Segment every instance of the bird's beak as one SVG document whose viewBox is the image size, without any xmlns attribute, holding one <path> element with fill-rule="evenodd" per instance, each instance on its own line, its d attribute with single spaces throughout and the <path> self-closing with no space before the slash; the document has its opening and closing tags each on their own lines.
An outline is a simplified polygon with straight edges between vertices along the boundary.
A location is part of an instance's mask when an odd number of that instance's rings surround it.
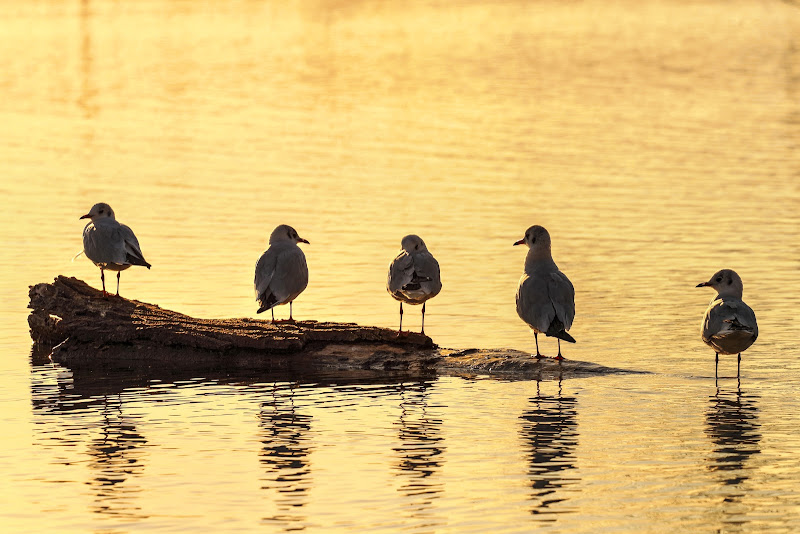
<svg viewBox="0 0 800 534">
<path fill-rule="evenodd" d="M 696 286 L 697 288 L 709 286 L 710 284 L 708 282 L 704 282 L 702 283 L 701 283 Z"/>
<path fill-rule="evenodd" d="M 519 240 L 514 243 L 513 242 L 513 246 L 524 244 L 525 242 L 524 238 Z"/>
<path fill-rule="evenodd" d="M 89 218 L 92 216 L 90 214 L 86 214 L 82 216 L 78 219 L 82 219 Z"/>
<path fill-rule="evenodd" d="M 307 243 L 305 244 L 310 244 L 310 242 L 308 240 L 298 237 L 298 242 Z"/>
</svg>

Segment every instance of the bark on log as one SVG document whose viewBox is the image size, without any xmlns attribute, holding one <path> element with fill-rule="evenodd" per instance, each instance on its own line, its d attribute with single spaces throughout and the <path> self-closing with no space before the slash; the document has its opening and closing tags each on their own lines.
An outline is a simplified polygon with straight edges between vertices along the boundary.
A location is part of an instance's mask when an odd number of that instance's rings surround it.
<svg viewBox="0 0 800 534">
<path fill-rule="evenodd" d="M 156 373 L 197 372 L 210 370 L 240 373 L 247 370 L 277 373 L 287 376 L 311 376 L 334 371 L 386 375 L 423 376 L 439 373 L 462 375 L 490 374 L 541 379 L 565 378 L 627 371 L 571 360 L 534 359 L 530 354 L 511 350 L 439 350 L 429 337 L 413 332 L 399 336 L 395 330 L 345 323 L 302 321 L 290 324 L 253 319 L 197 319 L 150 304 L 118 297 L 107 297 L 81 280 L 60 276 L 51 284 L 43 283 L 30 287 L 29 324 L 36 354 L 49 353 L 50 360 L 71 368 L 98 371 L 126 370 L 139 375 L 152 376 Z"/>
</svg>

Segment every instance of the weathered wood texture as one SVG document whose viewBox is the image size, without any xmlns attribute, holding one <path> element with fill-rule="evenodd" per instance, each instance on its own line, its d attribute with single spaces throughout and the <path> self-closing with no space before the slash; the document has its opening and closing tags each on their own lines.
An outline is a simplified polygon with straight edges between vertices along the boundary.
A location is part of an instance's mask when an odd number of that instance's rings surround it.
<svg viewBox="0 0 800 534">
<path fill-rule="evenodd" d="M 439 373 L 456 374 L 491 374 L 541 379 L 564 378 L 626 371 L 571 360 L 557 361 L 550 359 L 537 360 L 526 353 L 510 350 L 460 350 L 438 349 L 429 337 L 413 332 L 399 336 L 395 330 L 351 324 L 305 321 L 289 324 L 253 319 L 198 319 L 153 305 L 117 297 L 107 297 L 81 280 L 60 276 L 51 284 L 42 283 L 31 287 L 29 324 L 32 338 L 38 351 L 49 351 L 52 361 L 74 368 L 90 368 L 96 370 L 156 370 L 247 369 L 296 375 L 335 371 L 348 372 L 365 371 L 416 376 Z"/>
</svg>

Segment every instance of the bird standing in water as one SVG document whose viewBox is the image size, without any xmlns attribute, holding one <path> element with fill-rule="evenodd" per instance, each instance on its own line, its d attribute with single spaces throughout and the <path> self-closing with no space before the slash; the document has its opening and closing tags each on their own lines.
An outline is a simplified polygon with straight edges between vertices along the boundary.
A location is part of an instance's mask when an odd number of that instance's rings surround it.
<svg viewBox="0 0 800 534">
<path fill-rule="evenodd" d="M 574 288 L 567 276 L 559 270 L 551 255 L 551 241 L 549 233 L 542 226 L 534 225 L 527 230 L 524 237 L 513 245 L 525 244 L 529 249 L 525 262 L 524 273 L 520 279 L 516 297 L 516 305 L 518 316 L 533 329 L 536 345 L 536 358 L 542 358 L 538 345 L 538 334 L 543 333 L 547 336 L 558 338 L 558 355 L 556 359 L 563 359 L 560 347 L 561 339 L 575 344 L 575 339 L 567 333 L 571 326 L 575 315 Z"/>
<path fill-rule="evenodd" d="M 419 236 L 411 234 L 404 237 L 401 241 L 402 252 L 390 263 L 387 281 L 387 290 L 396 300 L 400 301 L 400 326 L 398 332 L 402 334 L 403 302 L 415 305 L 422 304 L 422 326 L 421 333 L 424 334 L 425 303 L 429 299 L 434 297 L 441 291 L 442 285 L 440 277 L 440 270 L 438 262 L 428 250 L 424 242 Z"/>
<path fill-rule="evenodd" d="M 715 376 L 717 376 L 718 368 L 719 354 L 728 355 L 737 354 L 737 377 L 739 376 L 741 357 L 741 353 L 752 345 L 758 337 L 758 328 L 754 311 L 742 300 L 743 292 L 743 282 L 735 271 L 728 269 L 723 269 L 714 274 L 709 281 L 698 284 L 696 287 L 710 287 L 717 291 L 717 295 L 712 300 L 704 314 L 701 330 L 702 340 L 715 351 Z"/>
<path fill-rule="evenodd" d="M 290 303 L 290 316 L 287 322 L 294 322 L 292 314 L 292 302 L 307 287 L 309 274 L 304 253 L 296 244 L 301 243 L 310 244 L 307 240 L 300 237 L 295 229 L 287 225 L 280 225 L 273 230 L 269 240 L 269 247 L 259 259 L 256 265 L 254 282 L 256 297 L 259 307 L 256 313 L 261 313 L 267 310 L 272 310 L 272 320 L 274 321 L 274 306 Z"/>
<path fill-rule="evenodd" d="M 116 296 L 119 296 L 119 283 L 121 271 L 127 269 L 133 265 L 145 266 L 148 270 L 152 267 L 144 258 L 138 241 L 132 230 L 127 226 L 116 221 L 114 211 L 107 203 L 96 203 L 88 213 L 79 218 L 92 220 L 84 227 L 83 236 L 84 253 L 101 271 L 101 279 L 104 297 L 108 295 L 105 288 L 104 270 L 117 271 L 117 289 Z"/>
</svg>

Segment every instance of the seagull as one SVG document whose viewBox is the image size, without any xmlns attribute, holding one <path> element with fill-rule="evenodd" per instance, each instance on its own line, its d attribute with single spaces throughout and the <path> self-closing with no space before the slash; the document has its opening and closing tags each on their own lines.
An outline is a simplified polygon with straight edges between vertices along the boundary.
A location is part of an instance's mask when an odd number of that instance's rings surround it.
<svg viewBox="0 0 800 534">
<path fill-rule="evenodd" d="M 560 347 L 560 340 L 576 343 L 575 339 L 567 333 L 571 326 L 575 315 L 574 288 L 567 276 L 560 271 L 552 258 L 550 234 L 542 226 L 534 225 L 527 230 L 524 238 L 514 243 L 514 245 L 526 244 L 529 249 L 525 262 L 524 273 L 520 279 L 516 297 L 516 305 L 518 316 L 533 329 L 536 345 L 536 358 L 542 358 L 538 345 L 538 334 L 543 333 L 547 336 L 558 338 L 558 360 L 563 360 Z"/>
<path fill-rule="evenodd" d="M 259 307 L 256 313 L 261 313 L 267 310 L 272 310 L 272 319 L 274 323 L 274 306 L 290 303 L 290 316 L 287 322 L 294 322 L 292 315 L 292 301 L 305 290 L 308 284 L 308 269 L 303 251 L 298 247 L 298 243 L 310 244 L 307 240 L 300 237 L 295 229 L 287 225 L 280 225 L 275 228 L 270 236 L 269 247 L 262 255 L 256 264 L 254 281 L 256 297 Z"/>
<path fill-rule="evenodd" d="M 717 376 L 719 354 L 727 355 L 738 354 L 737 361 L 737 378 L 739 374 L 741 353 L 752 345 L 758 337 L 758 328 L 754 311 L 742 300 L 743 290 L 743 284 L 741 279 L 735 271 L 728 269 L 722 269 L 713 275 L 709 281 L 698 284 L 696 287 L 710 287 L 717 291 L 717 295 L 711 302 L 703 317 L 701 333 L 703 341 L 715 351 L 715 376 Z"/>
<path fill-rule="evenodd" d="M 387 278 L 387 290 L 395 300 L 400 301 L 400 326 L 397 334 L 402 333 L 403 302 L 414 305 L 422 304 L 422 329 L 420 333 L 424 334 L 425 302 L 439 293 L 442 287 L 439 264 L 427 248 L 423 240 L 419 236 L 411 234 L 402 238 L 401 243 L 402 250 L 390 265 Z"/>
<path fill-rule="evenodd" d="M 152 267 L 144 258 L 138 241 L 132 230 L 127 226 L 116 221 L 114 211 L 107 203 L 96 203 L 88 213 L 80 217 L 80 219 L 90 219 L 83 232 L 84 253 L 101 271 L 101 279 L 103 287 L 103 297 L 108 295 L 105 288 L 104 270 L 117 271 L 117 289 L 116 296 L 119 296 L 119 283 L 121 271 L 126 269 L 133 265 L 145 266 L 148 270 Z"/>
</svg>

